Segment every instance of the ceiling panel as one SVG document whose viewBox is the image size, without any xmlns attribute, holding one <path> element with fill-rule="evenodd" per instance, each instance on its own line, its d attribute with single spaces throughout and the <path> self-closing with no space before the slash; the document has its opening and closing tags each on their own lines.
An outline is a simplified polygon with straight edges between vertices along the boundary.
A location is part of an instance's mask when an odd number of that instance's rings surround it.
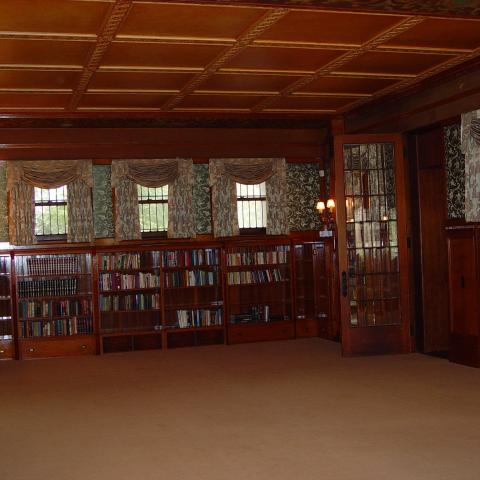
<svg viewBox="0 0 480 480">
<path fill-rule="evenodd" d="M 216 74 L 211 77 L 201 84 L 199 88 L 201 90 L 246 91 L 277 92 L 286 87 L 301 77 L 297 76 L 266 75 L 252 74 Z"/>
<path fill-rule="evenodd" d="M 235 95 L 188 95 L 177 107 L 181 109 L 186 108 L 195 110 L 196 109 L 249 109 L 261 101 L 265 97 L 259 96 Z"/>
<path fill-rule="evenodd" d="M 425 20 L 418 25 L 386 43 L 386 45 L 393 46 L 402 46 L 427 48 L 454 49 L 474 49 L 480 46 L 480 20 L 475 20 L 436 19 L 432 18 Z"/>
<path fill-rule="evenodd" d="M 87 55 L 93 42 L 80 41 L 23 40 L 0 39 L 0 64 L 3 65 L 57 65 L 80 66 L 84 64 L 87 59 Z"/>
<path fill-rule="evenodd" d="M 345 44 L 356 45 L 362 44 L 372 37 L 401 21 L 405 17 L 385 15 L 369 15 L 348 13 L 330 12 L 292 11 L 258 38 L 263 41 L 278 41 Z"/>
<path fill-rule="evenodd" d="M 380 74 L 404 74 L 415 75 L 452 59 L 452 57 L 447 55 L 431 54 L 403 53 L 369 52 L 354 59 L 337 70 L 341 72 L 375 73 Z"/>
<path fill-rule="evenodd" d="M 0 108 L 7 108 L 11 107 L 15 108 L 22 107 L 26 110 L 30 108 L 65 108 L 71 96 L 70 94 L 58 94 L 18 93 L 10 93 L 0 93 Z"/>
<path fill-rule="evenodd" d="M 180 90 L 182 86 L 192 78 L 194 74 L 190 73 L 147 72 L 120 72 L 98 71 L 93 78 L 89 85 L 89 89 L 111 89 L 140 90 Z"/>
<path fill-rule="evenodd" d="M 372 94 L 375 92 L 390 86 L 399 81 L 392 79 L 370 78 L 352 77 L 348 78 L 335 76 L 328 76 L 320 78 L 300 89 L 299 91 L 304 92 L 329 93 L 341 93 L 364 94 Z"/>
<path fill-rule="evenodd" d="M 186 68 L 191 67 L 202 68 L 217 56 L 225 47 L 221 46 L 203 45 L 187 45 L 183 44 L 169 45 L 150 43 L 135 43 L 113 42 L 106 53 L 102 64 L 109 66 L 134 66 L 182 68 Z"/>
<path fill-rule="evenodd" d="M 86 93 L 82 98 L 80 108 L 126 109 L 147 109 L 151 108 L 160 109 L 164 102 L 169 98 L 169 94 L 155 94 L 151 93 L 145 94 L 114 94 Z"/>
<path fill-rule="evenodd" d="M 58 71 L 24 70 L 0 70 L 0 89 L 73 89 L 78 82 L 79 75 L 79 71 Z"/>
<path fill-rule="evenodd" d="M 133 6 L 126 20 L 119 31 L 119 35 L 163 37 L 188 37 L 233 39 L 240 35 L 245 29 L 265 13 L 265 9 L 251 8 L 236 8 L 208 6 L 196 6 L 141 3 Z"/>
<path fill-rule="evenodd" d="M 224 67 L 231 69 L 245 69 L 266 70 L 283 72 L 285 71 L 308 72 L 314 71 L 344 53 L 342 50 L 324 50 L 293 48 L 265 47 L 249 47 L 244 50 Z"/>
<path fill-rule="evenodd" d="M 0 31 L 9 32 L 13 31 L 43 33 L 57 33 L 96 34 L 112 4 L 110 2 L 94 1 L 37 0 L 0 0 Z"/>
<path fill-rule="evenodd" d="M 268 109 L 281 109 L 304 110 L 335 110 L 343 107 L 348 104 L 358 100 L 358 98 L 340 97 L 310 97 L 292 96 L 290 97 L 281 97 L 275 100 L 275 102 L 268 106 Z"/>
</svg>

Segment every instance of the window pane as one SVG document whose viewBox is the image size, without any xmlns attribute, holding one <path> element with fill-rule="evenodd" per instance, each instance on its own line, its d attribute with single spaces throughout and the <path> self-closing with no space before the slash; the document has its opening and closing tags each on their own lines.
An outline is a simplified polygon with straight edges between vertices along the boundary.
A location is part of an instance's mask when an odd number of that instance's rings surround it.
<svg viewBox="0 0 480 480">
<path fill-rule="evenodd" d="M 238 219 L 240 229 L 255 228 L 266 228 L 266 191 L 265 182 L 260 183 L 261 184 L 248 185 L 236 183 Z"/>
<path fill-rule="evenodd" d="M 142 232 L 160 232 L 168 230 L 168 185 L 161 187 L 145 187 L 137 184 L 138 191 L 140 226 Z"/>
<path fill-rule="evenodd" d="M 62 186 L 57 188 L 51 189 L 34 188 L 35 208 L 35 235 L 66 235 L 68 226 L 67 209 L 67 186 Z"/>
</svg>

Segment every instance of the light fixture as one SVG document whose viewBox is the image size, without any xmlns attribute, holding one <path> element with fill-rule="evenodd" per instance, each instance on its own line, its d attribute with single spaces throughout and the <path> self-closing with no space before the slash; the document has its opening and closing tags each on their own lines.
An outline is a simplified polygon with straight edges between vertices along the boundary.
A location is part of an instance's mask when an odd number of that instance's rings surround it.
<svg viewBox="0 0 480 480">
<path fill-rule="evenodd" d="M 335 203 L 334 199 L 330 198 L 326 201 L 326 205 L 324 201 L 320 200 L 317 202 L 316 207 L 319 213 L 323 231 L 324 229 L 329 231 L 334 229 L 335 225 Z"/>
</svg>

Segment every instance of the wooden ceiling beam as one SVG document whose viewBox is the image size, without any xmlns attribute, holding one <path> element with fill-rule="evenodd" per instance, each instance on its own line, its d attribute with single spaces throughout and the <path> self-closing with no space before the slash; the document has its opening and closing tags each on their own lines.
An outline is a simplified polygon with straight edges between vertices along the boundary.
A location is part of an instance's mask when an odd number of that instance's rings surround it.
<svg viewBox="0 0 480 480">
<path fill-rule="evenodd" d="M 180 93 L 165 103 L 162 107 L 162 111 L 169 111 L 173 109 L 189 94 L 198 88 L 200 84 L 209 78 L 221 69 L 224 65 L 235 57 L 246 48 L 252 44 L 254 40 L 276 23 L 288 13 L 290 9 L 272 9 L 266 13 L 257 21 L 253 24 L 236 40 L 235 44 L 225 50 L 221 53 L 197 75 L 183 87 Z"/>
<path fill-rule="evenodd" d="M 132 0 L 117 0 L 112 5 L 104 21 L 97 38 L 97 42 L 91 51 L 90 56 L 84 67 L 78 83 L 70 100 L 67 110 L 71 111 L 75 110 L 78 106 L 84 93 L 85 93 L 94 74 L 98 69 L 105 54 L 121 25 L 126 18 L 133 4 Z"/>
<path fill-rule="evenodd" d="M 349 51 L 328 63 L 311 74 L 304 76 L 282 90 L 279 96 L 275 98 L 267 98 L 252 108 L 252 112 L 258 112 L 270 107 L 277 99 L 288 95 L 303 88 L 312 82 L 338 69 L 355 58 L 374 50 L 379 46 L 416 26 L 424 21 L 424 17 L 416 16 L 406 18 L 395 25 L 366 42 L 360 47 Z"/>
</svg>

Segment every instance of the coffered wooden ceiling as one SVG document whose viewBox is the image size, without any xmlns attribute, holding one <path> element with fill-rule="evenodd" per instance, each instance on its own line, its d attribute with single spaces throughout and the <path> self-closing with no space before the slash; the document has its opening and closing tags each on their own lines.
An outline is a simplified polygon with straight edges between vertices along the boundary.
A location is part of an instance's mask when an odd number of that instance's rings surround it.
<svg viewBox="0 0 480 480">
<path fill-rule="evenodd" d="M 476 17 L 460 17 L 387 11 L 363 12 L 358 9 L 326 9 L 332 4 L 346 4 L 350 2 L 323 2 L 326 6 L 314 8 L 317 2 L 279 2 L 275 5 L 259 2 L 255 5 L 209 3 L 114 0 L 0 0 L 0 113 L 61 112 L 71 115 L 76 113 L 131 112 L 238 114 L 312 116 L 328 116 L 343 113 L 382 96 L 407 88 L 418 82 L 480 55 L 480 19 Z"/>
</svg>

